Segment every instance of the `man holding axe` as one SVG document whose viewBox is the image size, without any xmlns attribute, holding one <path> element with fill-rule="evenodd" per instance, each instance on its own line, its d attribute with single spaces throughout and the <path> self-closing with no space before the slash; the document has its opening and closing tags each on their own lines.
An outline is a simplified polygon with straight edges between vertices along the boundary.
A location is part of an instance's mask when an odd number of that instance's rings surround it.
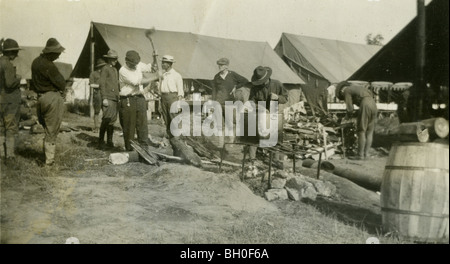
<svg viewBox="0 0 450 264">
<path fill-rule="evenodd" d="M 173 136 L 170 130 L 170 124 L 172 120 L 176 114 L 170 113 L 170 108 L 173 102 L 177 102 L 183 98 L 184 98 L 184 93 L 182 76 L 176 71 L 171 67 L 175 61 L 173 56 L 169 55 L 164 55 L 161 61 L 163 72 L 162 74 L 159 74 L 159 87 L 158 92 L 161 98 L 160 107 L 160 111 L 163 117 L 166 127 L 166 132 L 170 140 Z M 152 28 L 145 31 L 146 37 L 150 40 L 153 51 L 154 67 L 159 73 L 156 50 L 151 36 L 155 33 L 155 29 Z"/>
</svg>

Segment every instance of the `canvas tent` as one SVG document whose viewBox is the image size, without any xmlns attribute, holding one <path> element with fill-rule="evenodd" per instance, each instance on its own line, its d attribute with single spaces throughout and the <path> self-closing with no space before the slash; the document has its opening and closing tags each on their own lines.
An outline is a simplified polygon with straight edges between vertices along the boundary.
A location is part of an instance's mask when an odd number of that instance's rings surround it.
<svg viewBox="0 0 450 264">
<path fill-rule="evenodd" d="M 174 67 L 182 76 L 184 80 L 211 80 L 218 71 L 216 60 L 221 57 L 226 57 L 230 59 L 230 69 L 250 79 L 254 69 L 259 65 L 270 66 L 273 70 L 272 78 L 280 80 L 282 83 L 299 85 L 304 83 L 297 75 L 293 73 L 271 48 L 268 43 L 262 42 L 235 40 L 207 36 L 190 33 L 156 30 L 156 32 L 151 36 L 160 59 L 165 54 L 173 55 L 176 61 Z M 135 50 L 141 55 L 141 61 L 148 63 L 152 62 L 152 47 L 145 35 L 145 29 L 97 23 L 93 22 L 91 27 L 94 45 L 94 59 L 100 58 L 111 48 L 119 53 L 119 64 L 123 65 L 125 55 L 128 50 Z M 79 78 L 88 78 L 91 70 L 91 37 L 90 33 L 71 76 Z M 198 86 L 200 82 L 191 82 L 189 85 Z M 206 87 L 209 82 L 202 82 Z"/>
<path fill-rule="evenodd" d="M 283 33 L 280 40 L 274 50 L 290 67 L 294 71 L 306 82 L 306 85 L 302 85 L 303 91 L 309 104 L 318 110 L 323 106 L 326 112 L 327 98 L 327 93 L 326 89 L 330 84 L 339 82 L 345 80 L 349 77 L 360 67 L 372 57 L 382 47 L 371 45 L 367 45 L 327 39 Z M 322 101 L 322 106 L 318 102 Z"/>
<path fill-rule="evenodd" d="M 31 65 L 34 59 L 38 57 L 41 54 L 44 47 L 26 46 L 21 46 L 22 50 L 19 51 L 18 57 L 11 62 L 16 66 L 16 72 L 24 78 L 28 80 L 31 79 Z M 72 64 L 60 62 L 56 61 L 55 64 L 59 70 L 66 80 L 68 80 L 72 72 Z"/>
<path fill-rule="evenodd" d="M 449 67 L 449 0 L 433 0 L 427 5 L 425 10 L 426 38 L 425 54 L 424 81 L 429 84 L 429 89 L 427 90 L 428 100 L 440 102 L 448 105 Z M 414 83 L 416 76 L 416 44 L 418 20 L 416 17 L 376 54 L 349 77 L 349 79 L 353 79 L 371 81 L 385 81 L 394 83 L 403 82 L 409 82 Z M 448 120 L 448 106 L 446 112 L 446 116 Z"/>
</svg>

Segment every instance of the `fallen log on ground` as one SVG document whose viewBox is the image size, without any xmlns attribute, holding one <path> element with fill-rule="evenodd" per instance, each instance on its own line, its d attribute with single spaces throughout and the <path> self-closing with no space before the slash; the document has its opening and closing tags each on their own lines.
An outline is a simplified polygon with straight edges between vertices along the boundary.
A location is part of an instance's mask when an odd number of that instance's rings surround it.
<svg viewBox="0 0 450 264">
<path fill-rule="evenodd" d="M 375 175 L 358 172 L 346 167 L 342 166 L 337 166 L 329 161 L 322 161 L 320 167 L 322 169 L 328 172 L 333 174 L 347 179 L 359 185 L 360 186 L 373 191 L 380 191 L 381 183 L 382 179 L 382 175 Z M 308 168 L 317 169 L 318 165 L 318 162 L 310 159 L 307 159 L 302 162 L 302 166 Z"/>
<path fill-rule="evenodd" d="M 328 161 L 322 161 L 321 165 L 321 169 L 325 169 L 324 170 L 347 179 L 363 187 L 373 191 L 380 191 L 381 184 L 383 175 L 376 175 L 367 173 L 363 173 L 355 171 L 349 168 L 342 166 L 337 166 L 332 163 Z"/>
<path fill-rule="evenodd" d="M 186 142 L 186 143 L 192 147 L 197 154 L 203 157 L 210 158 L 219 158 L 213 151 L 207 148 L 202 144 L 199 142 L 198 142 L 191 137 L 182 137 L 180 138 Z"/>
<path fill-rule="evenodd" d="M 235 167 L 242 167 L 242 164 L 240 164 L 224 160 L 222 160 L 222 164 L 225 165 L 227 165 Z M 214 164 L 216 165 L 220 163 L 220 160 L 214 159 L 209 161 L 205 160 L 202 160 L 202 163 L 205 164 Z"/>
<path fill-rule="evenodd" d="M 140 146 L 140 144 L 133 140 L 130 140 L 131 146 L 131 147 L 139 153 L 139 155 L 151 165 L 155 165 L 159 166 L 158 157 L 153 154 L 148 152 L 147 150 Z"/>
<path fill-rule="evenodd" d="M 202 163 L 200 157 L 196 154 L 191 146 L 187 145 L 184 141 L 177 137 L 174 137 L 170 139 L 170 141 L 175 155 L 180 157 L 185 161 L 197 167 L 202 167 Z"/>
</svg>

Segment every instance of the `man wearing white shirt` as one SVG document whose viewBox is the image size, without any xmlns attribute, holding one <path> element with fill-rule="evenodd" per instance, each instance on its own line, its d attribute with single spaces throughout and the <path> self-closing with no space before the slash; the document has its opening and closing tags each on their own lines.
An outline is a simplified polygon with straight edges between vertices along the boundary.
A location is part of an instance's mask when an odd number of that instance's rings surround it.
<svg viewBox="0 0 450 264">
<path fill-rule="evenodd" d="M 129 151 L 133 150 L 129 141 L 134 138 L 135 132 L 137 132 L 138 141 L 140 144 L 147 145 L 149 140 L 148 137 L 147 114 L 147 103 L 144 96 L 143 84 L 147 84 L 152 81 L 153 81 L 159 78 L 154 75 L 148 78 L 144 78 L 143 72 L 152 72 L 152 65 L 140 62 L 140 56 L 136 51 L 132 50 L 126 53 L 125 61 L 126 65 L 122 66 L 119 71 L 119 78 L 120 90 L 119 94 L 120 98 L 119 109 L 119 115 L 120 121 L 123 131 L 123 136 L 126 150 Z"/>
<path fill-rule="evenodd" d="M 161 93 L 161 110 L 166 126 L 166 131 L 170 140 L 173 136 L 170 130 L 170 124 L 172 120 L 177 114 L 173 113 L 170 113 L 170 108 L 173 103 L 178 101 L 184 98 L 184 93 L 182 76 L 172 68 L 172 65 L 175 61 L 173 57 L 174 56 L 166 55 L 162 57 L 162 63 L 161 65 L 164 72 L 162 76 L 160 91 Z"/>
</svg>

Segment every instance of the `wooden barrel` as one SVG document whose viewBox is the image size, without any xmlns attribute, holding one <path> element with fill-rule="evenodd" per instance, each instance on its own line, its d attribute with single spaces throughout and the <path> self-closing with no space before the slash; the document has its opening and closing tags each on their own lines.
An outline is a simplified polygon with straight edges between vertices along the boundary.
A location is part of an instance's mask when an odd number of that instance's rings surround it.
<svg viewBox="0 0 450 264">
<path fill-rule="evenodd" d="M 396 232 L 401 237 L 419 242 L 432 243 L 449 243 L 449 145 L 434 143 L 395 143 L 392 147 L 386 164 L 381 186 L 381 202 L 383 226 L 388 230 Z"/>
</svg>

